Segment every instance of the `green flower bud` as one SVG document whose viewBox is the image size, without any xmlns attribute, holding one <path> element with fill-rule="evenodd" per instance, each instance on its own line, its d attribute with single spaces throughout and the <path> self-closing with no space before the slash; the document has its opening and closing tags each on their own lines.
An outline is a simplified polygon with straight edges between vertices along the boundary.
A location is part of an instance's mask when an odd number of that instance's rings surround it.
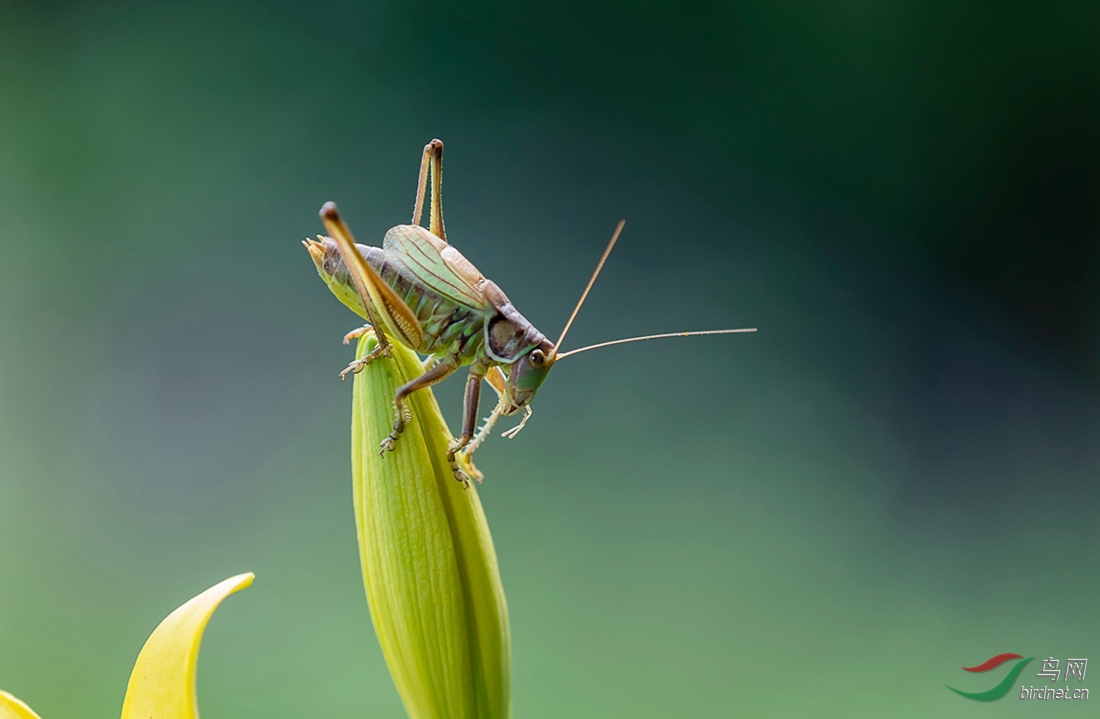
<svg viewBox="0 0 1100 719">
<path fill-rule="evenodd" d="M 506 603 L 490 532 L 475 488 L 456 481 L 444 455 L 451 437 L 430 389 L 414 392 L 406 401 L 413 416 L 393 451 L 379 457 L 379 441 L 390 433 L 395 418 L 393 400 L 397 387 L 424 372 L 416 354 L 396 343 L 391 358 L 378 358 L 355 376 L 352 427 L 352 464 L 355 514 L 365 588 L 375 630 L 394 681 L 411 719 L 507 719 L 510 715 L 510 637 Z M 357 357 L 363 357 L 376 343 L 369 333 L 360 340 Z"/>
</svg>

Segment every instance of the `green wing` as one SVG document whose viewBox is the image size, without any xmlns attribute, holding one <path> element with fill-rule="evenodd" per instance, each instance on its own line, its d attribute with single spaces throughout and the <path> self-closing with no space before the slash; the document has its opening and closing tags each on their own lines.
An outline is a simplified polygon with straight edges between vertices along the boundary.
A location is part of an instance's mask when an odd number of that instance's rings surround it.
<svg viewBox="0 0 1100 719">
<path fill-rule="evenodd" d="M 383 247 L 387 263 L 406 279 L 415 285 L 422 286 L 457 304 L 474 309 L 483 307 L 487 302 L 476 284 L 484 278 L 479 271 L 455 249 L 419 225 L 399 225 L 390 229 L 384 238 Z"/>
</svg>

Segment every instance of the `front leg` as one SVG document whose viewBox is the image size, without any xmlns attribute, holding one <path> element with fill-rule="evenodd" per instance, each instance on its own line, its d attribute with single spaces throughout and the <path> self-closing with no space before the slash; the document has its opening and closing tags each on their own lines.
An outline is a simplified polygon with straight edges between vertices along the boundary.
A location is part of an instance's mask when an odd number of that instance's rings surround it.
<svg viewBox="0 0 1100 719">
<path fill-rule="evenodd" d="M 473 454 L 486 438 L 501 415 L 501 406 L 499 401 L 479 431 L 472 432 L 477 420 L 477 410 L 476 402 L 471 416 L 468 403 L 466 409 L 467 413 L 464 417 L 464 430 L 467 426 L 465 422 L 469 422 L 469 430 L 472 434 L 472 439 L 464 443 L 459 454 L 460 461 L 464 464 L 468 474 L 473 476 L 480 483 L 484 476 L 474 465 L 472 459 Z M 496 393 L 499 399 L 504 393 L 506 378 L 498 366 L 493 365 L 482 371 L 485 379 Z"/>
<path fill-rule="evenodd" d="M 443 380 L 457 369 L 458 363 L 455 358 L 447 358 L 417 378 L 399 387 L 395 395 L 394 402 L 397 417 L 393 430 L 380 444 L 381 449 L 378 455 L 383 456 L 386 451 L 391 451 L 395 449 L 398 437 L 407 423 L 411 420 L 411 416 L 404 404 L 404 399 L 413 392 L 433 385 Z"/>
<path fill-rule="evenodd" d="M 462 428 L 460 436 L 451 441 L 447 453 L 448 462 L 456 479 L 468 487 L 469 479 L 467 475 L 459 466 L 456 455 L 459 451 L 469 444 L 474 435 L 478 416 L 478 407 L 481 383 L 486 371 L 486 366 L 476 362 L 471 368 L 467 382 L 464 403 L 464 410 Z M 480 482 L 483 477 L 470 463 L 471 474 Z"/>
</svg>

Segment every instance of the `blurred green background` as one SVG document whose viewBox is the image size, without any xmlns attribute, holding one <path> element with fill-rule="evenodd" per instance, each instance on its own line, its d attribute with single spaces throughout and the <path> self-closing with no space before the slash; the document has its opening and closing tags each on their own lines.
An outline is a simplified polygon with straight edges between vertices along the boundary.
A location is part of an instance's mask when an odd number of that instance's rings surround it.
<svg viewBox="0 0 1100 719">
<path fill-rule="evenodd" d="M 137 650 L 159 620 L 187 598 L 237 571 L 256 571 L 255 588 L 226 602 L 208 631 L 198 678 L 203 717 L 402 717 L 370 624 L 356 558 L 348 459 L 350 388 L 335 377 L 352 355 L 339 338 L 359 322 L 323 286 L 298 240 L 321 230 L 317 209 L 335 199 L 363 243 L 410 218 L 420 148 L 434 136 L 446 142 L 446 219 L 450 238 L 544 333 L 556 335 L 618 218 L 628 218 L 625 235 L 571 335 L 571 345 L 650 332 L 757 325 L 758 335 L 649 343 L 584 355 L 558 367 L 539 396 L 533 421 L 515 442 L 494 438 L 477 456 L 514 625 L 514 715 L 532 717 L 1082 716 L 1100 701 L 1100 678 L 1086 676 L 1090 702 L 973 704 L 943 687 L 983 690 L 999 679 L 960 671 L 997 653 L 1100 659 L 1100 489 L 1100 146 L 1100 5 L 1068 2 L 989 7 L 955 2 L 404 3 L 214 3 L 0 3 L 0 682 L 49 718 L 116 716 Z M 439 390 L 446 416 L 458 425 L 462 381 Z"/>
</svg>

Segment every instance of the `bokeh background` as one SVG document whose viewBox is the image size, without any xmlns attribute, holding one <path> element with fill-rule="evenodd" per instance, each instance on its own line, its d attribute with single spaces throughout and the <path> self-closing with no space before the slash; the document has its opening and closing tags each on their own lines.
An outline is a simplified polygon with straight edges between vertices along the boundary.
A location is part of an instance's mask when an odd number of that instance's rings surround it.
<svg viewBox="0 0 1100 719">
<path fill-rule="evenodd" d="M 203 717 L 403 717 L 370 625 L 356 558 L 349 475 L 350 386 L 335 377 L 352 355 L 339 338 L 359 322 L 323 286 L 298 240 L 320 230 L 317 208 L 336 199 L 362 242 L 410 218 L 420 148 L 434 136 L 446 141 L 445 210 L 450 239 L 549 336 L 558 332 L 618 218 L 627 230 L 571 336 L 571 346 L 646 332 L 756 325 L 758 335 L 659 342 L 583 355 L 558 367 L 538 398 L 534 420 L 515 441 L 493 439 L 477 458 L 512 615 L 516 717 L 1050 716 L 1084 716 L 1100 699 L 1100 679 L 1089 674 L 1090 702 L 972 704 L 943 688 L 986 689 L 994 680 L 960 671 L 997 653 L 1100 659 L 1100 490 L 1100 147 L 1100 8 L 1094 3 L 824 2 L 295 3 L 234 0 L 215 3 L 0 3 L 0 683 L 48 717 L 115 717 L 137 649 L 160 619 L 185 599 L 234 572 L 256 571 L 255 588 L 226 602 L 208 629 L 198 681 Z M 451 426 L 460 418 L 461 380 L 439 390 Z M 1020 681 L 1037 685 L 1038 658 Z"/>
</svg>

